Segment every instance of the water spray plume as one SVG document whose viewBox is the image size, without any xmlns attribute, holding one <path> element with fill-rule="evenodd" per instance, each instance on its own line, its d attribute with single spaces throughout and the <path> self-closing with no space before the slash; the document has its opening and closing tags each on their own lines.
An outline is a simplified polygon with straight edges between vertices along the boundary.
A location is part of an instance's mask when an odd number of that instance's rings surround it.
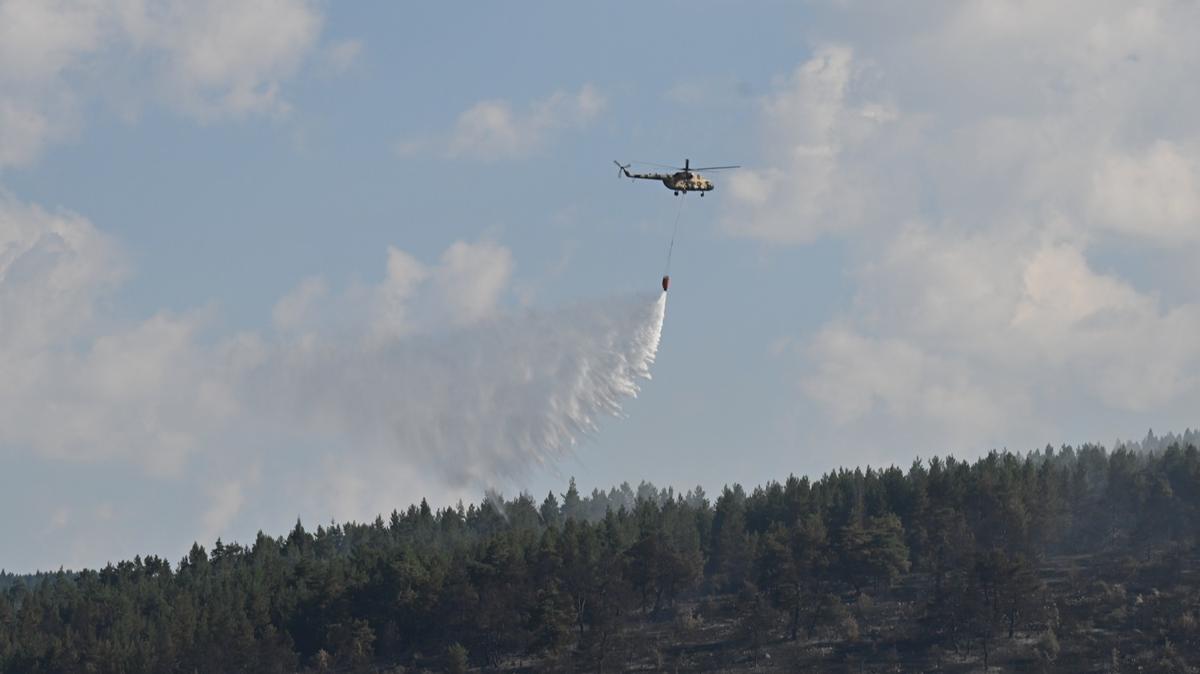
<svg viewBox="0 0 1200 674">
<path fill-rule="evenodd" d="M 271 403 L 286 421 L 302 423 L 312 431 L 356 438 L 358 442 L 395 455 L 398 459 L 432 467 L 449 484 L 491 484 L 498 476 L 516 477 L 532 465 L 551 463 L 570 452 L 580 438 L 597 430 L 600 417 L 620 414 L 625 399 L 636 396 L 656 357 L 665 316 L 666 292 L 583 302 L 544 312 L 531 311 L 487 320 L 452 333 L 407 338 L 379 346 L 351 348 L 334 344 L 301 344 L 257 371 L 275 400 Z"/>
</svg>

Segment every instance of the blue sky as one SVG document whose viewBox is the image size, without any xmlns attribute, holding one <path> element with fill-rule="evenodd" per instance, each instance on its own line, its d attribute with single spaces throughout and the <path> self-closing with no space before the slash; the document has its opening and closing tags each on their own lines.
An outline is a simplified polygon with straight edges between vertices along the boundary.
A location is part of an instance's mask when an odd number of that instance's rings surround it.
<svg viewBox="0 0 1200 674">
<path fill-rule="evenodd" d="M 421 6 L 394 3 L 214 2 L 41 3 L 1 0 L 0 31 L 0 363 L 9 373 L 0 384 L 0 506 L 25 513 L 2 524 L 0 566 L 20 570 L 87 565 L 147 552 L 178 558 L 192 540 L 282 531 L 299 513 L 307 521 L 371 517 L 385 504 L 477 498 L 485 485 L 452 483 L 410 454 L 366 452 L 351 438 L 265 430 L 218 371 L 243 351 L 286 332 L 281 304 L 308 289 L 324 299 L 301 327 L 337 332 L 359 298 L 379 288 L 402 288 L 408 312 L 439 302 L 454 307 L 427 320 L 452 324 L 655 288 L 679 202 L 661 186 L 617 180 L 611 159 L 744 165 L 744 170 L 715 174 L 716 192 L 685 201 L 672 266 L 673 283 L 658 360 L 639 397 L 561 462 L 496 484 L 501 490 L 562 491 L 570 474 L 585 488 L 639 480 L 710 490 L 865 463 L 907 465 L 913 457 L 1127 437 L 1193 425 L 1200 391 L 1196 249 L 1200 239 L 1200 134 L 1191 82 L 1200 54 L 1187 30 L 1197 11 L 1174 3 L 917 3 L 897 11 L 874 3 L 671 3 Z M 425 280 L 406 286 L 389 261 Z"/>
</svg>

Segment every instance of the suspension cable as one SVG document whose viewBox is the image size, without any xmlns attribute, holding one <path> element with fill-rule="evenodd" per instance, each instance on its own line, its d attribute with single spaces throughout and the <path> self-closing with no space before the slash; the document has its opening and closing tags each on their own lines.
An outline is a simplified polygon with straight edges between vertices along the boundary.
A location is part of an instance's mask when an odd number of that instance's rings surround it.
<svg viewBox="0 0 1200 674">
<path fill-rule="evenodd" d="M 669 276 L 670 272 L 672 254 L 675 240 L 686 194 L 680 198 L 679 205 L 674 223 L 665 265 L 664 276 Z"/>
</svg>

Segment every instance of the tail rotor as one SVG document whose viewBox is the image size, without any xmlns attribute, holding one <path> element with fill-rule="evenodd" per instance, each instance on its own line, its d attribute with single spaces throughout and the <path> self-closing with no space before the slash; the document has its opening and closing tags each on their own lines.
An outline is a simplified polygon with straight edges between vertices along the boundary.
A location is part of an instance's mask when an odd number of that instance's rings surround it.
<svg viewBox="0 0 1200 674">
<path fill-rule="evenodd" d="M 625 164 L 623 165 L 615 160 L 613 162 L 618 168 L 618 178 L 622 177 L 622 175 L 629 177 L 628 169 L 632 164 Z"/>
</svg>

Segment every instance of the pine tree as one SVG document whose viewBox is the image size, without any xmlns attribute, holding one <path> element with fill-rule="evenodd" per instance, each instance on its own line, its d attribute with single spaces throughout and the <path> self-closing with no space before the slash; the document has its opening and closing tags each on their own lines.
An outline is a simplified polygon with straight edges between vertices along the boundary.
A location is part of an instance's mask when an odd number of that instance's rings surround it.
<svg viewBox="0 0 1200 674">
<path fill-rule="evenodd" d="M 551 490 L 547 495 L 539 509 L 539 515 L 544 526 L 557 529 L 561 526 L 563 517 L 557 499 Z"/>
<path fill-rule="evenodd" d="M 573 476 L 569 480 L 569 484 L 567 492 L 563 494 L 562 514 L 563 520 L 580 519 L 586 519 L 586 514 Z"/>
</svg>

